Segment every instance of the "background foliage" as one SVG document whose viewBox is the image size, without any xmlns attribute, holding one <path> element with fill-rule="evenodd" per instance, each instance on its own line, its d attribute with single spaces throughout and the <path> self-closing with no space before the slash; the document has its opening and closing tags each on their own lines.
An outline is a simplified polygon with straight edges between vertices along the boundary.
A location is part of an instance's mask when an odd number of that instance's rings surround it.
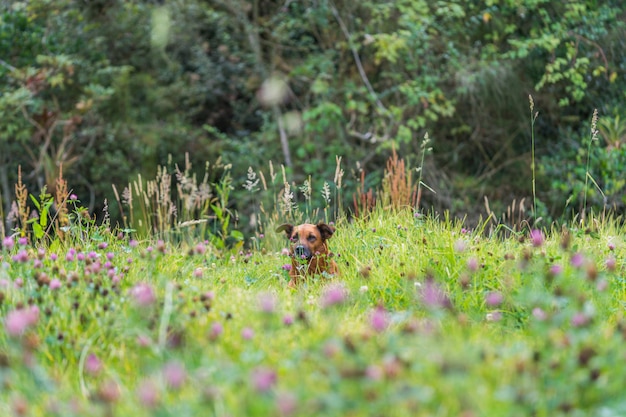
<svg viewBox="0 0 626 417">
<path fill-rule="evenodd" d="M 367 1 L 178 0 L 163 3 L 147 0 L 6 0 L 0 1 L 0 194 L 7 228 L 15 224 L 11 215 L 19 164 L 28 187 L 53 189 L 62 168 L 73 192 L 99 217 L 106 201 L 114 201 L 112 183 L 123 189 L 138 174 L 152 178 L 158 166 L 183 165 L 186 151 L 192 166 L 201 176 L 207 160 L 232 164 L 232 178 L 243 179 L 249 166 L 284 165 L 290 181 L 301 183 L 310 176 L 332 179 L 338 154 L 345 170 L 343 206 L 350 209 L 353 190 L 379 187 L 392 145 L 415 167 L 421 155 L 421 138 L 429 131 L 433 150 L 424 163 L 420 179 L 437 193 L 423 192 L 422 206 L 459 215 L 477 211 L 486 195 L 494 212 L 530 196 L 530 132 L 528 96 L 532 94 L 538 116 L 535 126 L 537 149 L 539 215 L 552 219 L 581 210 L 585 191 L 591 207 L 624 210 L 624 181 L 619 174 L 624 161 L 626 68 L 624 11 L 620 1 L 427 1 L 423 0 Z M 236 180 L 231 198 L 243 219 L 248 217 L 249 193 Z M 601 134 L 592 147 L 588 147 L 591 112 L 599 108 Z M 586 190 L 581 187 L 589 173 L 598 186 Z M 122 215 L 112 203 L 107 209 L 115 219 Z M 219 181 L 224 172 L 213 169 L 211 181 Z M 584 168 L 589 148 L 590 165 Z"/>
</svg>

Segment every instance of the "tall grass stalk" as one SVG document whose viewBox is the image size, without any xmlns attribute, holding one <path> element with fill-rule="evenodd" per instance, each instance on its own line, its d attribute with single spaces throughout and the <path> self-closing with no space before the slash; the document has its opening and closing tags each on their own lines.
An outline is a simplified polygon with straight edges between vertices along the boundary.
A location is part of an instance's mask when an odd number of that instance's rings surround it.
<svg viewBox="0 0 626 417">
<path fill-rule="evenodd" d="M 417 195 L 415 209 L 418 210 L 420 205 L 422 189 L 422 185 L 423 186 L 434 192 L 434 190 L 423 183 L 422 179 L 423 177 L 423 170 L 425 158 L 426 153 L 432 150 L 432 147 L 429 147 L 430 139 L 428 133 L 425 133 L 423 140 L 420 147 L 422 151 L 420 165 L 417 169 L 419 173 L 418 181 L 417 186 Z"/>
<path fill-rule="evenodd" d="M 529 95 L 530 112 L 531 132 L 531 160 L 532 182 L 533 208 L 533 213 L 534 223 L 536 220 L 537 213 L 536 194 L 536 182 L 535 149 L 535 142 L 534 125 L 539 112 L 534 112 L 534 101 L 531 95 Z"/>
<path fill-rule="evenodd" d="M 597 142 L 598 129 L 597 131 L 598 114 L 598 110 L 594 108 L 591 124 L 590 138 L 588 143 L 587 152 L 586 166 L 585 173 L 585 180 L 583 200 L 583 209 L 581 215 L 581 223 L 584 228 L 586 217 L 587 205 L 587 201 L 588 183 L 590 178 L 595 183 L 595 182 L 591 176 L 589 166 L 590 168 L 591 147 L 593 142 Z"/>
</svg>

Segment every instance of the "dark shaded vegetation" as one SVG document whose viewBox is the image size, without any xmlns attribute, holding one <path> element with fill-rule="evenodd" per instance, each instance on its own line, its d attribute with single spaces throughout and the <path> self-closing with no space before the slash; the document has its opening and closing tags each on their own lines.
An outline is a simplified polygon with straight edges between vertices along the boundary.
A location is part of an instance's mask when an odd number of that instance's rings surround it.
<svg viewBox="0 0 626 417">
<path fill-rule="evenodd" d="M 384 166 L 394 146 L 412 168 L 420 166 L 422 137 L 428 131 L 433 151 L 424 159 L 420 179 L 437 193 L 422 189 L 421 207 L 460 216 L 482 212 L 485 195 L 496 214 L 524 200 L 527 211 L 532 204 L 529 94 L 534 98 L 537 175 L 537 216 L 549 221 L 591 209 L 624 211 L 626 182 L 620 174 L 625 161 L 626 117 L 621 107 L 626 89 L 626 34 L 623 5 L 619 1 L 523 2 L 489 0 L 480 2 L 407 0 L 393 1 L 260 1 L 183 0 L 176 2 L 101 0 L 31 0 L 0 2 L 0 194 L 6 230 L 15 226 L 12 207 L 19 165 L 28 189 L 54 189 L 61 170 L 71 189 L 95 216 L 102 217 L 106 198 L 112 219 L 121 218 L 111 184 L 122 190 L 138 174 L 153 179 L 158 166 L 182 166 L 187 152 L 193 168 L 201 177 L 207 160 L 232 164 L 233 192 L 230 201 L 243 219 L 249 215 L 247 191 L 241 187 L 249 167 L 266 169 L 269 160 L 286 166 L 289 180 L 299 185 L 307 178 L 332 179 L 337 155 L 344 157 L 343 207 L 350 211 L 355 191 L 381 188 Z M 590 146 L 590 120 L 594 108 L 599 109 L 598 140 Z M 222 175 L 219 169 L 211 171 L 214 182 Z"/>
</svg>

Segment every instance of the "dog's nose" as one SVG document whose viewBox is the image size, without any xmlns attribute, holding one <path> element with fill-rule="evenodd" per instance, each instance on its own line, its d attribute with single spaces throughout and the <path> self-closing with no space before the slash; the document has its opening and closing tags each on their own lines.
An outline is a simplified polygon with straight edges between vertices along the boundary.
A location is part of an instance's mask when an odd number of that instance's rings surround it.
<svg viewBox="0 0 626 417">
<path fill-rule="evenodd" d="M 296 257 L 301 258 L 309 258 L 310 256 L 310 251 L 303 245 L 298 245 L 294 247 L 294 253 Z"/>
</svg>

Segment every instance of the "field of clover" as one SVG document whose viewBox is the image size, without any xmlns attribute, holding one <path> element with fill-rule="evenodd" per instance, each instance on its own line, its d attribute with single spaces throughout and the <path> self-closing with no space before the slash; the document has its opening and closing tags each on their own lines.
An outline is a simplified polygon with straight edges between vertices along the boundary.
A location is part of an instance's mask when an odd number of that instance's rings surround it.
<svg viewBox="0 0 626 417">
<path fill-rule="evenodd" d="M 5 416 L 394 416 L 617 416 L 626 414 L 626 397 L 622 394 L 626 375 L 626 339 L 624 260 L 624 229 L 618 221 L 590 221 L 590 228 L 567 227 L 488 237 L 480 230 L 466 230 L 461 224 L 414 214 L 412 210 L 385 210 L 378 208 L 363 220 L 339 221 L 330 245 L 340 269 L 340 277 L 317 276 L 295 290 L 287 288 L 289 262 L 282 233 L 260 235 L 254 251 L 216 251 L 207 241 L 174 244 L 156 240 L 138 241 L 121 232 L 96 227 L 79 240 L 33 248 L 24 238 L 8 237 L 2 242 L 0 276 L 0 415 Z"/>
</svg>

